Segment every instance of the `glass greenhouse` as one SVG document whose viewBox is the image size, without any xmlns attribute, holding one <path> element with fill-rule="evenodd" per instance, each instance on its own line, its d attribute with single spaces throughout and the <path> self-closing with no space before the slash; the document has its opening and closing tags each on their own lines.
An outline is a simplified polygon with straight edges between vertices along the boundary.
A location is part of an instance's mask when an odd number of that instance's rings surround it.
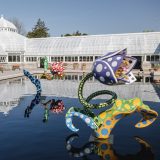
<svg viewBox="0 0 160 160">
<path fill-rule="evenodd" d="M 0 63 L 7 64 L 11 64 L 16 63 L 25 65 L 33 67 L 40 67 L 40 60 L 46 55 L 50 63 L 58 61 L 63 61 L 67 65 L 73 65 L 74 68 L 79 67 L 76 65 L 81 65 L 81 67 L 92 64 L 93 61 L 98 57 L 108 52 L 126 48 L 129 55 L 136 57 L 138 61 L 136 68 L 140 69 L 141 68 L 151 68 L 152 65 L 159 64 L 160 58 L 160 32 L 153 32 L 131 33 L 117 34 L 95 35 L 80 36 L 62 37 L 35 38 L 28 38 L 21 35 L 17 33 L 17 29 L 14 24 L 13 24 L 2 17 L 0 19 Z"/>
</svg>

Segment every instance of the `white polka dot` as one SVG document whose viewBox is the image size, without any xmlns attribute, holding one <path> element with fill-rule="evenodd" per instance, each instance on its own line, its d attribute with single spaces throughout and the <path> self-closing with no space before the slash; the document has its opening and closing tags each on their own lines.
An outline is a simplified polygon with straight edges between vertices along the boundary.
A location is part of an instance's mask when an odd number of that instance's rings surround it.
<svg viewBox="0 0 160 160">
<path fill-rule="evenodd" d="M 73 114 L 76 116 L 78 116 L 78 113 Z"/>
<path fill-rule="evenodd" d="M 102 64 L 98 64 L 96 68 L 97 73 L 98 72 L 101 72 L 103 68 Z"/>
<path fill-rule="evenodd" d="M 67 150 L 70 150 L 71 149 L 71 145 L 69 143 L 66 147 Z"/>
<path fill-rule="evenodd" d="M 71 118 L 69 118 L 65 121 L 67 121 L 67 123 L 71 122 Z"/>
<path fill-rule="evenodd" d="M 108 77 L 110 76 L 110 72 L 108 70 L 106 73 L 107 78 Z"/>
<path fill-rule="evenodd" d="M 122 58 L 120 57 L 115 58 L 118 60 L 119 60 Z"/>
<path fill-rule="evenodd" d="M 80 151 L 80 156 L 83 156 L 85 154 L 81 152 Z"/>
<path fill-rule="evenodd" d="M 112 61 L 112 58 L 109 58 L 108 60 L 109 62 Z"/>
<path fill-rule="evenodd" d="M 83 151 L 88 154 L 89 152 L 90 154 L 90 149 L 88 148 L 87 148 Z"/>
<path fill-rule="evenodd" d="M 101 76 L 100 79 L 100 81 L 104 82 L 105 81 L 104 77 Z"/>
<path fill-rule="evenodd" d="M 116 67 L 117 65 L 117 61 L 113 61 L 111 65 L 113 66 L 111 67 Z"/>
<path fill-rule="evenodd" d="M 106 65 L 104 68 L 105 69 L 107 69 Z"/>
<path fill-rule="evenodd" d="M 90 123 L 90 119 L 88 118 L 86 118 L 85 121 L 86 123 Z"/>
<path fill-rule="evenodd" d="M 80 114 L 80 118 L 83 118 L 85 116 L 81 115 Z"/>
</svg>

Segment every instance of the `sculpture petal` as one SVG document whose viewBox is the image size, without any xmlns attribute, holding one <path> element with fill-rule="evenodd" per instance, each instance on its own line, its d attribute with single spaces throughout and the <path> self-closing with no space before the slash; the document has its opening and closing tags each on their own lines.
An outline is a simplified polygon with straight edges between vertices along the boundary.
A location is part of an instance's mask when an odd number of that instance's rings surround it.
<svg viewBox="0 0 160 160">
<path fill-rule="evenodd" d="M 135 126 L 137 128 L 143 128 L 148 126 L 153 123 L 156 119 L 158 115 L 159 114 L 155 111 L 150 109 L 148 110 L 143 109 L 139 111 L 141 112 L 139 113 L 141 113 L 143 117 Z"/>
<path fill-rule="evenodd" d="M 76 132 L 80 130 L 78 129 L 73 125 L 72 120 L 73 116 L 76 116 L 82 119 L 87 125 L 93 129 L 96 129 L 97 127 L 93 119 L 92 118 L 85 115 L 79 112 L 75 111 L 73 107 L 69 109 L 66 115 L 66 124 L 68 128 L 74 132 Z"/>
</svg>

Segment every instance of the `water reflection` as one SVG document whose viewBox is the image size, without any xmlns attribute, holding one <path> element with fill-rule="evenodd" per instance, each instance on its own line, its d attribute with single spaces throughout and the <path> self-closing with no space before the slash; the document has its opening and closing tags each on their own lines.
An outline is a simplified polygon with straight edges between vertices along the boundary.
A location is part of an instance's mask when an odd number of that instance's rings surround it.
<svg viewBox="0 0 160 160">
<path fill-rule="evenodd" d="M 6 117 L 12 109 L 16 107 L 17 107 L 17 106 L 19 103 L 20 102 L 20 98 L 15 98 L 12 100 L 4 101 L 0 101 L 0 112 L 2 112 Z"/>
<path fill-rule="evenodd" d="M 156 82 L 154 83 L 160 83 L 160 75 L 154 75 L 154 80 L 153 77 L 151 75 L 147 74 L 140 74 L 139 71 L 136 75 L 135 73 L 136 80 L 137 78 L 136 82 L 149 83 L 147 82 L 152 83 Z M 54 77 L 54 80 L 67 80 L 78 81 L 82 80 L 82 78 L 88 73 L 82 72 L 84 73 L 65 73 L 65 75 L 61 79 L 57 77 Z M 91 80 L 89 81 L 98 81 L 93 77 L 89 79 Z M 41 77 L 40 73 L 39 75 L 35 75 L 40 79 Z"/>
<path fill-rule="evenodd" d="M 21 97 L 24 95 L 30 95 L 34 93 L 35 93 L 35 88 L 34 86 L 30 84 L 30 80 L 29 82 L 26 77 L 22 77 L 20 78 L 16 78 L 3 81 L 0 81 L 0 112 L 3 112 L 6 116 L 9 112 L 9 111 L 18 106 L 20 102 Z M 150 101 L 159 102 L 160 96 L 160 84 L 150 83 L 137 82 L 132 85 L 109 86 L 105 86 L 109 90 L 116 92 L 119 98 L 130 99 L 128 98 L 138 97 L 145 101 Z M 41 79 L 42 88 L 43 90 L 42 94 L 45 96 L 49 96 L 62 97 L 68 97 L 77 98 L 77 93 L 79 82 L 84 74 L 78 74 L 74 73 L 70 74 L 69 73 L 65 75 L 64 80 L 55 80 L 55 79 L 51 81 Z M 86 83 L 84 91 L 84 96 L 86 97 L 90 94 L 98 90 L 103 90 L 105 85 L 98 83 L 92 78 L 91 80 Z M 100 99 L 106 99 L 107 97 L 105 96 L 101 96 Z M 40 75 L 35 75 L 36 78 L 39 78 Z"/>
<path fill-rule="evenodd" d="M 144 160 L 142 159 L 149 160 L 154 160 L 155 158 L 155 157 L 152 151 L 151 146 L 150 144 L 140 137 L 134 137 L 135 140 L 139 143 L 140 147 L 140 151 L 134 154 L 130 154 L 122 155 L 116 152 L 113 145 L 113 139 L 105 139 L 99 140 L 93 139 L 95 138 L 91 136 L 90 139 L 92 139 L 81 147 L 72 145 L 73 141 L 79 137 L 78 134 L 72 134 L 66 138 L 66 148 L 70 156 L 77 158 L 87 159 L 89 160 L 88 156 L 94 154 L 98 155 L 98 157 L 103 159 L 106 160 Z M 112 136 L 111 138 L 113 138 Z"/>
<path fill-rule="evenodd" d="M 44 123 L 48 121 L 49 116 L 49 112 L 54 113 L 62 113 L 64 110 L 65 109 L 63 101 L 59 99 L 58 100 L 52 99 L 51 99 L 46 102 L 44 102 L 46 98 L 46 96 L 41 96 L 41 92 L 37 92 L 37 93 L 34 98 L 31 102 L 29 106 L 28 105 L 24 112 L 24 116 L 25 118 L 29 118 L 31 113 L 35 106 L 38 106 L 39 103 L 40 105 L 44 110 L 43 117 L 42 121 L 44 122 Z"/>
<path fill-rule="evenodd" d="M 41 92 L 37 92 L 36 96 L 34 98 L 31 102 L 29 106 L 27 106 L 27 108 L 25 110 L 24 117 L 28 117 L 28 119 L 34 107 L 40 103 L 41 99 Z"/>
<path fill-rule="evenodd" d="M 44 107 L 44 111 L 43 122 L 47 122 L 48 121 L 49 113 L 49 112 L 54 113 L 58 113 L 56 114 L 61 113 L 65 110 L 63 109 L 65 109 L 63 101 L 58 99 L 57 101 L 54 99 L 52 99 L 46 102 L 47 103 L 42 103 Z"/>
</svg>

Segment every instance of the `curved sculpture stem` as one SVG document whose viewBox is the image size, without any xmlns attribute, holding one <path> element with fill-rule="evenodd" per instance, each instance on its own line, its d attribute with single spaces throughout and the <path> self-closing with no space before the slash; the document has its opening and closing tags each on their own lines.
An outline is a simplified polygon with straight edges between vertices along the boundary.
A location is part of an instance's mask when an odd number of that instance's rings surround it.
<svg viewBox="0 0 160 160">
<path fill-rule="evenodd" d="M 83 88 L 85 83 L 89 78 L 93 77 L 93 73 L 91 73 L 93 72 L 89 73 L 81 80 L 78 90 L 78 97 L 80 101 L 80 102 L 84 107 L 86 109 L 97 109 L 105 107 L 113 103 L 115 99 L 116 101 L 117 97 L 116 93 L 108 90 L 103 90 L 95 92 L 92 94 L 86 99 L 84 99 L 83 94 Z M 108 100 L 103 103 L 99 104 L 92 104 L 88 103 L 91 99 L 99 95 L 103 95 L 101 94 L 108 94 L 112 96 L 112 98 Z"/>
</svg>

